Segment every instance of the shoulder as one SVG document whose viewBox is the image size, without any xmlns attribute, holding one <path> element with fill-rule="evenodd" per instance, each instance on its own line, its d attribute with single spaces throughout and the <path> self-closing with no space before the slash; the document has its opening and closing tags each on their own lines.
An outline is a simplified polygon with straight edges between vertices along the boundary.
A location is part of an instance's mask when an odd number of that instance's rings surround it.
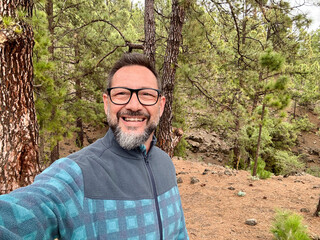
<svg viewBox="0 0 320 240">
<path fill-rule="evenodd" d="M 162 160 L 166 160 L 171 162 L 171 159 L 169 155 L 164 151 L 158 147 L 157 146 L 153 146 L 151 151 L 150 152 L 153 156 L 161 158 Z"/>
<path fill-rule="evenodd" d="M 62 158 L 58 160 L 57 160 L 53 163 L 35 178 L 35 182 L 33 183 L 40 184 L 44 184 L 52 185 L 56 187 L 61 189 L 65 187 L 65 184 L 75 184 L 79 186 L 79 188 L 82 184 L 82 180 L 83 178 L 81 169 L 77 163 L 71 159 L 67 158 Z"/>
</svg>

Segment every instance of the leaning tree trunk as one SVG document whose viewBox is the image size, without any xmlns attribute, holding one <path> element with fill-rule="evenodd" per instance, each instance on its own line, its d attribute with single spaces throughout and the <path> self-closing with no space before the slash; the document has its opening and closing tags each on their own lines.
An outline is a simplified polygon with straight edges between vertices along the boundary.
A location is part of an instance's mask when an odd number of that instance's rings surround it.
<svg viewBox="0 0 320 240">
<path fill-rule="evenodd" d="M 32 0 L 8 0 L 4 1 L 0 1 L 0 13 L 1 17 L 8 17 L 12 23 L 6 26 L 0 22 L 0 127 L 0 194 L 7 193 L 19 187 L 28 185 L 33 182 L 35 176 L 39 171 L 38 160 L 39 156 L 38 151 L 38 129 L 35 110 L 33 94 L 33 76 L 32 53 L 34 43 L 32 28 L 28 24 L 17 19 L 16 14 L 17 8 L 22 9 L 27 13 L 27 17 L 31 17 L 33 4 Z"/>
<path fill-rule="evenodd" d="M 159 143 L 159 147 L 169 154 L 172 158 L 174 152 L 174 148 L 177 144 L 174 137 L 174 133 L 172 129 L 172 124 L 173 114 L 172 110 L 173 100 L 173 94 L 175 83 L 175 77 L 178 54 L 179 54 L 179 49 L 182 37 L 182 30 L 184 22 L 185 12 L 185 8 L 187 7 L 188 1 L 186 1 L 179 3 L 179 0 L 172 0 L 172 14 L 170 24 L 169 36 L 168 36 L 166 52 L 164 62 L 162 80 L 163 89 L 163 93 L 166 98 L 166 106 L 163 114 L 160 121 L 160 126 L 158 134 Z"/>
</svg>

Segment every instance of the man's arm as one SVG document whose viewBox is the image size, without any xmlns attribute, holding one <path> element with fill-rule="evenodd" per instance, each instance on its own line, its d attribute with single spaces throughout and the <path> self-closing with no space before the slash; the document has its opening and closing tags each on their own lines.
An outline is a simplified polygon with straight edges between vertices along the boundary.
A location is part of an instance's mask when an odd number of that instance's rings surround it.
<svg viewBox="0 0 320 240">
<path fill-rule="evenodd" d="M 189 240 L 188 234 L 186 226 L 185 219 L 184 215 L 181 201 L 180 195 L 179 193 L 180 210 L 182 214 L 181 215 L 179 230 L 179 234 L 177 240 Z"/>
<path fill-rule="evenodd" d="M 68 159 L 60 159 L 54 163 L 42 173 L 38 175 L 32 185 L 18 189 L 9 194 L 0 196 L 0 239 L 48 239 L 53 239 L 62 236 L 66 237 L 68 234 L 66 229 L 78 225 L 73 221 L 77 221 L 77 217 L 81 211 L 83 199 L 83 184 L 81 170 L 77 164 Z"/>
</svg>

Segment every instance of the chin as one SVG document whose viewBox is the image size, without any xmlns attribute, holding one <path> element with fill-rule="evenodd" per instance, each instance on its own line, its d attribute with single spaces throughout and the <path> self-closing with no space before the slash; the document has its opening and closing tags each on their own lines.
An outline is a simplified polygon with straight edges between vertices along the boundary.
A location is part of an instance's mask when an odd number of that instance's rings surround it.
<svg viewBox="0 0 320 240">
<path fill-rule="evenodd" d="M 134 134 L 139 135 L 144 134 L 144 129 L 140 129 L 129 127 L 131 128 L 122 128 L 122 132 L 126 134 Z"/>
</svg>

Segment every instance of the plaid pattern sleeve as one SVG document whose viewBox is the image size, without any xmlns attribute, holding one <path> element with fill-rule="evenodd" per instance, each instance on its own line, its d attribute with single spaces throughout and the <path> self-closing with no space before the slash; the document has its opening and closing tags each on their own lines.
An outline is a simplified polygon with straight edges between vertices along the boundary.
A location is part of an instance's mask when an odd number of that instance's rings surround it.
<svg viewBox="0 0 320 240">
<path fill-rule="evenodd" d="M 163 220 L 164 230 L 163 228 L 165 239 L 171 239 L 184 240 L 189 239 L 188 237 L 182 206 L 178 188 L 176 187 L 163 194 L 158 197 L 160 206 L 161 217 Z"/>
<path fill-rule="evenodd" d="M 53 239 L 61 234 L 67 234 L 66 228 L 72 228 L 77 219 L 81 217 L 79 213 L 82 208 L 83 202 L 83 184 L 81 170 L 77 164 L 71 160 L 65 158 L 57 161 L 35 178 L 34 183 L 27 187 L 18 189 L 9 194 L 0 196 L 0 239 L 4 240 L 19 239 Z"/>
</svg>

